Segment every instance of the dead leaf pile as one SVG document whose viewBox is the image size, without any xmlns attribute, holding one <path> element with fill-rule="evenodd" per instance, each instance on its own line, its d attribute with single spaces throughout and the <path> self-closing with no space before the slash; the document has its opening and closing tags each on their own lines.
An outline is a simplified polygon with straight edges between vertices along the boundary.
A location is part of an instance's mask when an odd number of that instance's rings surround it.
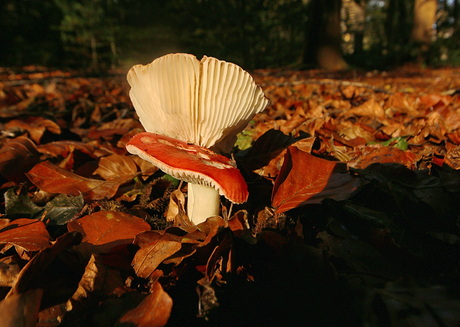
<svg viewBox="0 0 460 327">
<path fill-rule="evenodd" d="M 144 161 L 128 154 L 124 147 L 130 137 L 142 130 L 130 102 L 124 74 L 96 78 L 81 76 L 76 72 L 50 71 L 40 67 L 27 67 L 22 70 L 4 69 L 0 70 L 0 188 L 2 200 L 0 215 L 0 314 L 4 326 L 290 326 L 404 326 L 459 325 L 460 226 L 460 69 L 403 69 L 390 72 L 254 71 L 254 76 L 271 102 L 268 108 L 253 119 L 236 143 L 234 157 L 249 186 L 249 202 L 232 208 L 223 200 L 222 217 L 213 217 L 194 227 L 184 212 L 186 186 Z"/>
</svg>

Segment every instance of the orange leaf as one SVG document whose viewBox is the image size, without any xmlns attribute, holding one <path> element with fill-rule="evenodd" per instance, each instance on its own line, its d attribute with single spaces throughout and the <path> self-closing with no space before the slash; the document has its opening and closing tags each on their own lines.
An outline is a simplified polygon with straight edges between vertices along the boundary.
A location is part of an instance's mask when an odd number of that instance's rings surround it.
<svg viewBox="0 0 460 327">
<path fill-rule="evenodd" d="M 99 211 L 83 217 L 68 223 L 67 227 L 69 232 L 76 231 L 82 233 L 84 236 L 82 243 L 86 243 L 94 246 L 93 251 L 100 253 L 106 253 L 116 246 L 130 244 L 138 233 L 150 230 L 150 225 L 140 218 L 120 212 L 110 211 Z"/>
<path fill-rule="evenodd" d="M 415 154 L 409 150 L 404 151 L 395 147 L 384 146 L 380 145 L 368 145 L 370 146 L 359 147 L 355 148 L 353 154 L 354 159 L 349 161 L 348 164 L 351 167 L 356 168 L 363 169 L 369 165 L 375 163 L 398 163 L 403 165 L 411 169 L 415 168 L 415 166 L 417 159 Z"/>
<path fill-rule="evenodd" d="M 151 294 L 147 295 L 141 303 L 135 308 L 125 313 L 123 317 L 120 318 L 119 322 L 124 325 L 131 325 L 139 327 L 160 327 L 166 325 L 170 316 L 173 302 L 170 296 L 164 291 L 159 282 L 155 282 L 151 288 Z"/>
<path fill-rule="evenodd" d="M 114 180 L 125 181 L 130 180 L 137 175 L 137 165 L 131 157 L 114 154 L 109 156 L 101 158 L 99 162 L 98 168 L 94 171 L 93 175 L 98 175 L 107 180 Z"/>
<path fill-rule="evenodd" d="M 316 157 L 300 150 L 294 146 L 289 147 L 285 157 L 283 165 L 277 178 L 276 178 L 272 196 L 272 205 L 278 214 L 306 204 L 320 203 L 324 198 L 332 198 L 338 200 L 346 199 L 356 189 L 359 184 L 359 180 L 346 172 L 344 165 L 338 162 L 334 162 Z"/>
<path fill-rule="evenodd" d="M 50 246 L 50 237 L 45 227 L 44 223 L 36 219 L 24 219 L 17 219 L 12 221 L 2 229 L 0 231 L 0 244 L 13 245 L 27 251 L 39 251 Z"/>
<path fill-rule="evenodd" d="M 110 199 L 115 195 L 121 183 L 114 181 L 107 181 L 92 179 L 88 179 L 68 171 L 55 165 L 50 162 L 45 161 L 36 165 L 26 174 L 34 185 L 42 190 L 51 193 L 62 193 L 68 195 L 77 195 L 82 194 L 87 200 Z"/>
</svg>

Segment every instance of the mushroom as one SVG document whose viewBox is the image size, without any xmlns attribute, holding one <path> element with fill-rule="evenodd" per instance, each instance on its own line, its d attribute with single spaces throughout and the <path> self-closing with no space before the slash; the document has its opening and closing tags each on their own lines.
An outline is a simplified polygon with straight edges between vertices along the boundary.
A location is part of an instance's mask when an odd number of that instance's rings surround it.
<svg viewBox="0 0 460 327">
<path fill-rule="evenodd" d="M 128 143 L 126 147 L 129 152 L 153 163 L 160 169 L 174 177 L 188 182 L 187 214 L 193 223 L 198 224 L 210 217 L 220 214 L 220 194 L 233 203 L 244 203 L 248 196 L 247 186 L 241 174 L 232 160 L 220 154 L 230 152 L 236 139 L 236 135 L 243 130 L 255 114 L 265 109 L 268 100 L 249 74 L 237 65 L 206 56 L 200 61 L 193 55 L 178 53 L 163 56 L 146 65 L 134 65 L 126 75 L 130 86 L 130 97 L 141 122 L 146 132 L 135 135 Z"/>
</svg>

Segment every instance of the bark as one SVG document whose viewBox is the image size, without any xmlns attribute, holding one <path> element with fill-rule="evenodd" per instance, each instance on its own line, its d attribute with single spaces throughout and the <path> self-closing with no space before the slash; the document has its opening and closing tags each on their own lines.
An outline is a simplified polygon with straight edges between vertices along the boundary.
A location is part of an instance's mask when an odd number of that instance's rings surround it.
<svg viewBox="0 0 460 327">
<path fill-rule="evenodd" d="M 414 42 L 423 44 L 428 45 L 432 43 L 433 33 L 433 29 L 432 27 L 435 22 L 436 16 L 437 4 L 437 0 L 415 0 L 414 13 L 414 23 L 412 31 L 411 37 Z"/>
<path fill-rule="evenodd" d="M 436 20 L 437 0 L 415 0 L 414 9 L 414 22 L 411 35 L 411 39 L 415 46 L 417 51 L 416 60 L 421 63 L 429 61 L 429 52 L 433 39 L 433 25 Z"/>
<path fill-rule="evenodd" d="M 303 63 L 309 66 L 317 66 L 323 69 L 332 70 L 342 70 L 347 68 L 348 66 L 343 57 L 341 46 L 342 37 L 340 25 L 341 21 L 340 16 L 341 0 L 311 0 L 309 7 L 309 17 L 306 29 L 306 39 L 303 59 Z"/>
</svg>

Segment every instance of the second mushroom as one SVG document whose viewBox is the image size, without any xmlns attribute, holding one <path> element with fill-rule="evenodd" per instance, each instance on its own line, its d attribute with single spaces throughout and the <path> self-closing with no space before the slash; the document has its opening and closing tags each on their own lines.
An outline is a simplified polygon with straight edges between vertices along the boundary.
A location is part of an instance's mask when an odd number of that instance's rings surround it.
<svg viewBox="0 0 460 327">
<path fill-rule="evenodd" d="M 233 203 L 242 203 L 248 200 L 247 186 L 241 174 L 232 160 L 222 155 L 230 152 L 236 139 L 237 134 L 243 130 L 254 115 L 264 110 L 269 102 L 260 87 L 256 85 L 251 75 L 237 65 L 206 56 L 200 61 L 194 55 L 178 53 L 161 57 L 146 65 L 135 65 L 129 72 L 127 78 L 131 87 L 130 97 L 141 122 L 146 132 L 135 135 L 127 144 L 127 150 L 154 164 L 163 171 L 178 179 L 188 182 L 187 214 L 194 224 L 198 224 L 212 216 L 219 215 L 221 194 Z"/>
</svg>

